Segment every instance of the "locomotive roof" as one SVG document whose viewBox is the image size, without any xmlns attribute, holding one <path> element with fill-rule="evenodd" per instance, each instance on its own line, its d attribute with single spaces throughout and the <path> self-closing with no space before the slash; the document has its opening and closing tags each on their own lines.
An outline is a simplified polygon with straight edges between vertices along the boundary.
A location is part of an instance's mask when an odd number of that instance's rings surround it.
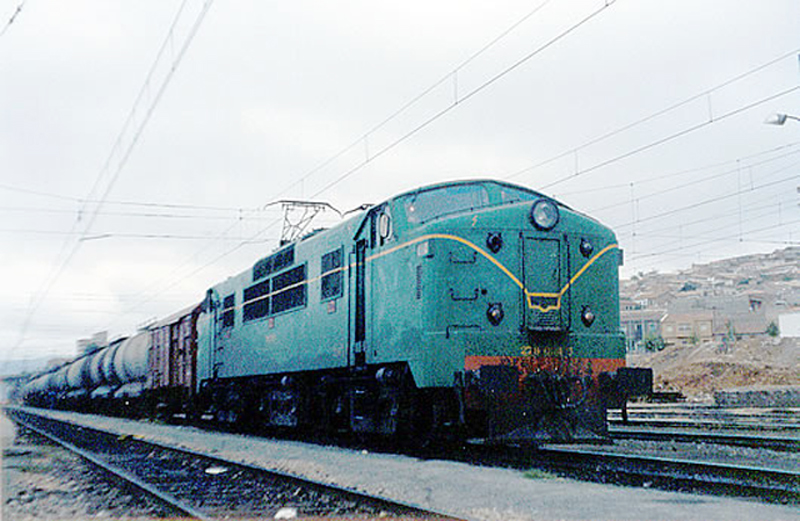
<svg viewBox="0 0 800 521">
<path fill-rule="evenodd" d="M 544 194 L 520 185 L 492 179 L 469 179 L 467 180 L 459 180 L 432 184 L 407 191 L 390 198 L 386 202 L 393 200 L 402 198 L 423 192 L 445 188 L 477 184 L 488 185 L 495 185 L 499 187 L 504 187 L 526 192 L 532 195 L 545 198 L 552 200 L 561 206 L 567 207 L 566 205 Z"/>
</svg>

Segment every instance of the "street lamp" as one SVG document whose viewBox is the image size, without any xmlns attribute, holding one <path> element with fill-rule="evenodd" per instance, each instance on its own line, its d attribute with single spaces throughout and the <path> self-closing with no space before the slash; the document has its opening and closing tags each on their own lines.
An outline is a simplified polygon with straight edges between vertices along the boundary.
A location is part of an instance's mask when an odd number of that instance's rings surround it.
<svg viewBox="0 0 800 521">
<path fill-rule="evenodd" d="M 767 124 L 778 125 L 784 125 L 787 119 L 791 119 L 793 120 L 800 121 L 800 117 L 795 116 L 786 114 L 777 113 L 770 116 L 763 122 Z"/>
</svg>

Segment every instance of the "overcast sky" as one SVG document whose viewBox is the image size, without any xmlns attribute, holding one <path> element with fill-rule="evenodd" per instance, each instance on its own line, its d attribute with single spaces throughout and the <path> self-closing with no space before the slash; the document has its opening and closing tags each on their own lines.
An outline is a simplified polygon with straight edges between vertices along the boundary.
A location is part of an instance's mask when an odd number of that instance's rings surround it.
<svg viewBox="0 0 800 521">
<path fill-rule="evenodd" d="M 552 195 L 615 229 L 625 253 L 624 276 L 650 270 L 671 271 L 720 258 L 800 244 L 800 122 L 791 120 L 781 127 L 762 123 L 772 113 L 800 114 L 800 3 L 795 0 L 640 0 L 462 1 L 213 2 L 169 0 L 110 1 L 0 0 L 0 359 L 74 354 L 76 340 L 102 330 L 123 336 L 151 318 L 162 317 L 201 299 L 207 287 L 248 267 L 275 247 L 280 233 L 280 208 L 263 206 L 280 198 L 313 199 L 347 210 L 424 184 L 473 177 L 505 179 Z M 333 225 L 337 216 L 328 213 L 319 222 Z"/>
</svg>

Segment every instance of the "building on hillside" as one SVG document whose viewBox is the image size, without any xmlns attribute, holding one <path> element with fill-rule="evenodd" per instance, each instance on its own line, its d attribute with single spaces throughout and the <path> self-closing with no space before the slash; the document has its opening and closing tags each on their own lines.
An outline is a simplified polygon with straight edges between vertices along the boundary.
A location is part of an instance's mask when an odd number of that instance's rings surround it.
<svg viewBox="0 0 800 521">
<path fill-rule="evenodd" d="M 626 348 L 628 352 L 643 350 L 645 347 L 645 341 L 649 338 L 655 339 L 662 336 L 661 329 L 661 321 L 666 313 L 664 310 L 644 309 L 630 309 L 621 311 L 621 326 L 626 338 Z"/>
<path fill-rule="evenodd" d="M 685 316 L 692 315 L 697 315 L 700 321 L 705 320 L 710 312 L 712 317 L 712 335 L 720 339 L 730 337 L 756 336 L 765 334 L 770 322 L 770 315 L 774 321 L 773 307 L 762 293 L 752 292 L 747 294 L 731 295 L 718 295 L 702 297 L 694 296 L 676 299 L 668 307 L 668 313 Z"/>
<path fill-rule="evenodd" d="M 664 341 L 668 345 L 688 346 L 712 340 L 714 335 L 714 312 L 706 310 L 697 310 L 690 313 L 667 313 L 663 318 L 661 322 L 661 335 Z"/>
<path fill-rule="evenodd" d="M 778 328 L 780 337 L 785 338 L 800 338 L 800 309 L 796 309 L 796 310 L 779 315 L 778 320 Z"/>
</svg>

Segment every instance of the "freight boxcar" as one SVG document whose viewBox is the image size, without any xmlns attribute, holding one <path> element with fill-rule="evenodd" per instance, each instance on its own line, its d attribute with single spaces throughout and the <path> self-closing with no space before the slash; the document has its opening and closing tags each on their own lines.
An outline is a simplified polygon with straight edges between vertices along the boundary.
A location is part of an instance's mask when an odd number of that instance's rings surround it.
<svg viewBox="0 0 800 521">
<path fill-rule="evenodd" d="M 179 417 L 187 420 L 192 415 L 194 408 L 194 392 L 196 385 L 196 325 L 199 309 L 196 304 L 149 326 L 150 340 L 148 359 L 148 368 L 146 386 L 146 398 L 148 410 L 154 415 L 169 420 Z"/>
</svg>

